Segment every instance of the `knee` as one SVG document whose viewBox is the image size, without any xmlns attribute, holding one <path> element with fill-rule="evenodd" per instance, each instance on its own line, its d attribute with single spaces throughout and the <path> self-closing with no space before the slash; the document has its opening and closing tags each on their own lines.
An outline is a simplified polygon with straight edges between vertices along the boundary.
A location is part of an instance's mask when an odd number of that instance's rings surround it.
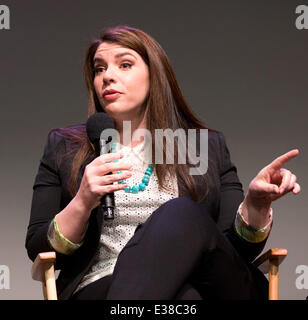
<svg viewBox="0 0 308 320">
<path fill-rule="evenodd" d="M 170 219 L 173 219 L 173 221 L 178 221 L 180 220 L 186 223 L 194 222 L 195 223 L 204 223 L 204 219 L 207 219 L 209 216 L 208 212 L 204 209 L 196 202 L 187 197 L 180 197 L 169 200 L 160 207 L 158 211 L 159 211 L 164 215 Z"/>
<path fill-rule="evenodd" d="M 179 197 L 172 199 L 162 205 L 169 209 L 175 209 L 175 211 L 182 211 L 186 213 L 193 212 L 200 213 L 202 210 L 200 205 L 196 202 L 187 197 Z"/>
<path fill-rule="evenodd" d="M 154 212 L 150 218 L 151 223 L 160 231 L 160 236 L 162 237 L 166 236 L 170 240 L 172 237 L 181 243 L 185 239 L 186 243 L 192 243 L 196 250 L 200 249 L 206 243 L 210 243 L 213 235 L 216 229 L 215 224 L 208 211 L 195 201 L 185 197 L 179 197 L 168 201 L 162 205 L 159 209 Z"/>
</svg>

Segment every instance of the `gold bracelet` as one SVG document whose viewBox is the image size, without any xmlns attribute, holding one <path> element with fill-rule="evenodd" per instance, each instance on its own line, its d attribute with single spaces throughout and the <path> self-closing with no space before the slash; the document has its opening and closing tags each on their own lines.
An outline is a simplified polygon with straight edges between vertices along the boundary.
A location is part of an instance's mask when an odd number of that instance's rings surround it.
<svg viewBox="0 0 308 320">
<path fill-rule="evenodd" d="M 256 243 L 261 242 L 267 238 L 271 230 L 271 229 L 273 222 L 272 213 L 273 211 L 271 207 L 270 209 L 270 220 L 268 224 L 264 227 L 259 229 L 256 229 L 250 226 L 246 220 L 244 218 L 242 214 L 242 208 L 243 202 L 242 202 L 239 207 L 237 212 L 235 221 L 234 225 L 236 231 L 241 237 L 249 242 Z"/>
<path fill-rule="evenodd" d="M 71 255 L 84 243 L 76 244 L 72 242 L 63 235 L 60 231 L 57 223 L 55 217 L 50 224 L 47 235 L 48 240 L 52 247 L 58 252 L 67 255 Z"/>
</svg>

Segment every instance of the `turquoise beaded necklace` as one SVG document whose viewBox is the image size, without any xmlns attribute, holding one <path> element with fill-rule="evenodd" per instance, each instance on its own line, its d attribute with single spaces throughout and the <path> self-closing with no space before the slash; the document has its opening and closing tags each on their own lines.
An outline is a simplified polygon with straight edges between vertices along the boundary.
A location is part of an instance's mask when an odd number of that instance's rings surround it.
<svg viewBox="0 0 308 320">
<path fill-rule="evenodd" d="M 136 194 L 140 191 L 144 191 L 149 183 L 151 175 L 153 171 L 153 165 L 151 164 L 149 164 L 144 174 L 144 176 L 140 184 L 138 185 L 128 186 L 123 190 L 127 193 L 132 193 Z M 116 152 L 117 150 L 117 143 L 113 143 L 112 146 L 112 152 Z M 123 180 L 118 181 L 118 183 L 125 183 L 125 179 Z M 122 173 L 122 170 L 118 170 L 117 173 Z M 120 161 L 117 159 L 118 160 L 113 160 L 116 162 Z"/>
</svg>

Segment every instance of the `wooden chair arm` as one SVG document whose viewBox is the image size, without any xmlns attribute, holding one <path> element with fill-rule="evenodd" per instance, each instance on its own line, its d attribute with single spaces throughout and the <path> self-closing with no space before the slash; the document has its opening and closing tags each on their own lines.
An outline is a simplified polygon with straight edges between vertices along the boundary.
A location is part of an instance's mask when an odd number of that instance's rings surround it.
<svg viewBox="0 0 308 320">
<path fill-rule="evenodd" d="M 38 254 L 32 266 L 31 272 L 33 280 L 37 280 L 42 282 L 44 298 L 46 300 L 57 300 L 57 295 L 55 277 L 54 266 L 56 259 L 56 252 L 44 252 Z"/>
<path fill-rule="evenodd" d="M 283 261 L 287 255 L 287 249 L 277 248 L 272 248 L 274 249 L 270 249 L 263 254 L 259 257 L 253 262 L 255 266 L 257 266 L 264 274 L 269 273 L 270 260 L 271 261 L 275 260 L 275 263 L 279 266 Z"/>
<path fill-rule="evenodd" d="M 263 254 L 253 262 L 255 266 L 257 266 L 264 274 L 269 273 L 269 300 L 278 300 L 278 294 L 279 266 L 283 261 L 287 255 L 287 249 L 279 248 L 274 248 L 269 250 Z"/>
</svg>

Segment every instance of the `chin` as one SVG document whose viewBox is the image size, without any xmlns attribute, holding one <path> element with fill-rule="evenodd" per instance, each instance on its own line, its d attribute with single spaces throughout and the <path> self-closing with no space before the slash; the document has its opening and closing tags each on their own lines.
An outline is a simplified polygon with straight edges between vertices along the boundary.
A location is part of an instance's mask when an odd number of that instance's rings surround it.
<svg viewBox="0 0 308 320">
<path fill-rule="evenodd" d="M 128 120 L 131 118 L 129 118 L 127 113 L 120 110 L 110 109 L 107 108 L 103 110 L 111 117 L 115 120 L 120 121 Z"/>
<path fill-rule="evenodd" d="M 133 113 L 133 110 L 126 108 L 122 107 L 124 106 L 110 105 L 108 105 L 103 108 L 106 112 L 106 113 L 119 116 L 126 116 Z"/>
</svg>

